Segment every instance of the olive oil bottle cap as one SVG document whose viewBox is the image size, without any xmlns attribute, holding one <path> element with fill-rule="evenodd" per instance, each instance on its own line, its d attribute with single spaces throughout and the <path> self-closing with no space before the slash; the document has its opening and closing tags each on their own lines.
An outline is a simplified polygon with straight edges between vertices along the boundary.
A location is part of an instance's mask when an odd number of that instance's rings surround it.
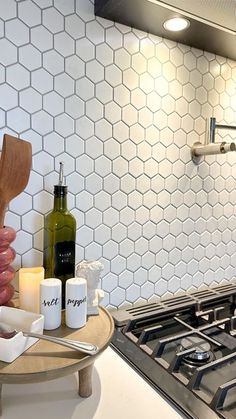
<svg viewBox="0 0 236 419">
<path fill-rule="evenodd" d="M 54 185 L 54 195 L 58 197 L 63 196 L 67 194 L 68 190 L 67 186 L 64 183 L 64 164 L 65 163 L 61 162 L 60 163 L 59 180 L 58 185 Z"/>
<path fill-rule="evenodd" d="M 66 195 L 68 191 L 68 187 L 64 185 L 54 185 L 54 195 L 58 197 Z"/>
</svg>

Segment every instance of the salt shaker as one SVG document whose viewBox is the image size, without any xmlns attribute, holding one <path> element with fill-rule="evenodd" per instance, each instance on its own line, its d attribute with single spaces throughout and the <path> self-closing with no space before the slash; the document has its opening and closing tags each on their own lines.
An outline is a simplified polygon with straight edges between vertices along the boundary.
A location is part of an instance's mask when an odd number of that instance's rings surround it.
<svg viewBox="0 0 236 419">
<path fill-rule="evenodd" d="M 76 278 L 71 278 L 66 281 L 66 300 L 65 304 L 66 308 L 65 317 L 66 325 L 71 328 L 79 328 L 83 327 L 86 323 L 87 317 L 87 281 L 83 278 L 78 277 Z"/>
<path fill-rule="evenodd" d="M 44 330 L 52 330 L 58 328 L 61 324 L 61 308 L 62 304 L 61 300 L 62 284 L 61 280 L 54 278 L 48 278 L 40 281 L 40 313 L 44 315 Z"/>
</svg>

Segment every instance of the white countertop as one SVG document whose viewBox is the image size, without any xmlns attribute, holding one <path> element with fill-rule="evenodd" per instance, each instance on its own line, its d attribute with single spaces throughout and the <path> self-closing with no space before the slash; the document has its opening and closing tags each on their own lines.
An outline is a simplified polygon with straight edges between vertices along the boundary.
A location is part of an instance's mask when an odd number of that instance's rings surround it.
<svg viewBox="0 0 236 419">
<path fill-rule="evenodd" d="M 35 419 L 151 419 L 180 419 L 184 417 L 171 406 L 126 363 L 109 347 L 105 351 L 96 361 L 93 376 L 93 393 L 91 397 L 86 399 L 80 398 L 77 394 L 77 374 L 73 374 L 60 379 L 46 382 L 33 384 L 3 385 L 2 397 L 3 399 L 3 419 L 20 419 L 28 417 Z"/>
</svg>

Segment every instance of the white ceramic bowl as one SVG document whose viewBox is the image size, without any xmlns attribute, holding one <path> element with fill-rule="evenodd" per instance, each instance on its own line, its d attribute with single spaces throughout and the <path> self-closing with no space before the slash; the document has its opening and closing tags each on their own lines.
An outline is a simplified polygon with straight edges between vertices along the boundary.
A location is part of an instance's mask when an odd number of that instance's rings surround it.
<svg viewBox="0 0 236 419">
<path fill-rule="evenodd" d="M 15 336 L 9 339 L 0 338 L 0 360 L 9 363 L 13 361 L 18 357 L 31 346 L 38 341 L 38 339 L 29 337 L 24 337 L 22 331 L 34 332 L 36 333 L 43 334 L 44 320 L 44 315 L 29 312 L 20 309 L 2 306 L 0 308 L 0 323 L 2 322 L 7 324 L 18 331 L 19 331 Z"/>
</svg>

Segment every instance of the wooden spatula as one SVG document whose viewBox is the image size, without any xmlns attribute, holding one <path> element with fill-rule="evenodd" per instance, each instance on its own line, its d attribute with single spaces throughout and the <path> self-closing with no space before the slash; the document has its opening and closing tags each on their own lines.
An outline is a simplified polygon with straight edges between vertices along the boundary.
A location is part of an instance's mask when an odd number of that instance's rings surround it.
<svg viewBox="0 0 236 419">
<path fill-rule="evenodd" d="M 0 162 L 0 229 L 4 224 L 4 218 L 6 209 L 10 201 L 22 192 L 25 188 L 28 182 L 32 161 L 32 147 L 30 143 L 24 140 L 18 139 L 5 133 L 3 141 L 3 145 Z"/>
</svg>

